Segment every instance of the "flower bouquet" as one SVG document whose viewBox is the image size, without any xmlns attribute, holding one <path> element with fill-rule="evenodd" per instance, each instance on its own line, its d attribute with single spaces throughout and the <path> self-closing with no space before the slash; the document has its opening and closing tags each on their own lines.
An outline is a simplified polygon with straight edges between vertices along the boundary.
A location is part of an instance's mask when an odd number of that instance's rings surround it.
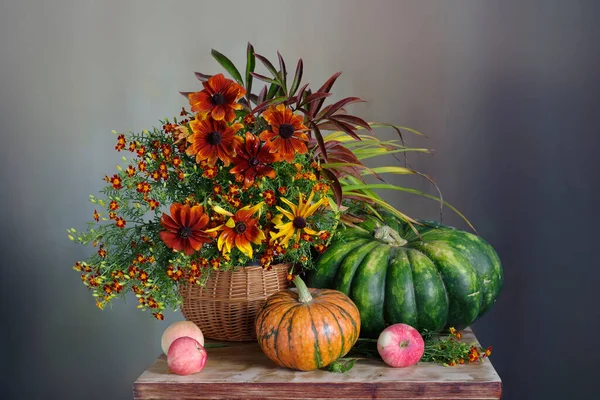
<svg viewBox="0 0 600 400">
<path fill-rule="evenodd" d="M 383 210 L 412 225 L 415 221 L 387 203 L 372 190 L 381 188 L 407 191 L 439 199 L 414 190 L 385 183 L 380 174 L 419 174 L 404 166 L 366 167 L 362 160 L 387 154 L 402 155 L 412 151 L 428 153 L 427 149 L 409 148 L 404 145 L 402 130 L 415 131 L 382 123 L 370 123 L 345 111 L 348 105 L 363 101 L 355 96 L 324 105 L 340 73 L 335 74 L 315 91 L 302 82 L 303 62 L 299 59 L 293 76 L 288 76 L 286 63 L 278 52 L 278 68 L 248 44 L 244 77 L 228 58 L 213 49 L 212 54 L 230 76 L 195 73 L 202 85 L 199 91 L 182 93 L 190 103 L 176 118 L 160 120 L 160 127 L 140 132 L 113 133 L 117 136 L 115 150 L 125 155 L 116 172 L 105 176 L 106 185 L 99 196 L 90 196 L 93 219 L 83 231 L 69 229 L 69 239 L 84 245 L 92 245 L 95 249 L 87 260 L 77 262 L 73 268 L 80 272 L 82 282 L 91 290 L 99 308 L 103 310 L 112 300 L 132 291 L 138 299 L 138 308 L 150 311 L 155 318 L 162 320 L 166 308 L 178 308 L 182 302 L 182 287 L 198 286 L 202 288 L 215 273 L 235 271 L 247 266 L 258 266 L 267 271 L 274 265 L 286 264 L 286 275 L 290 280 L 300 271 L 310 268 L 316 255 L 324 252 L 335 233 L 358 220 L 351 215 L 353 209 Z M 373 128 L 393 128 L 400 134 L 397 140 L 382 141 L 374 135 Z M 264 66 L 269 76 L 255 72 L 257 60 Z M 375 184 L 365 182 L 366 175 L 381 181 Z M 253 94 L 257 81 L 265 83 Z"/>
</svg>

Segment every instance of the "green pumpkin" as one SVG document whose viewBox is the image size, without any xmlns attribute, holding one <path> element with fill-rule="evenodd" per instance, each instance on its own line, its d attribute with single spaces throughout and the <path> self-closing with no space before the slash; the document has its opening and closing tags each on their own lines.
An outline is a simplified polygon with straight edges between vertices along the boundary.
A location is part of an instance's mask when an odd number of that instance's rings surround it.
<svg viewBox="0 0 600 400">
<path fill-rule="evenodd" d="M 397 323 L 407 323 L 422 332 L 438 332 L 451 326 L 460 329 L 467 327 L 484 314 L 495 302 L 503 285 L 503 273 L 499 258 L 493 247 L 477 235 L 433 222 L 421 221 L 422 225 L 416 225 L 420 238 L 410 226 L 387 214 L 384 219 L 388 225 L 382 226 L 374 217 L 369 217 L 357 228 L 347 228 L 317 260 L 315 269 L 307 273 L 307 284 L 314 288 L 328 288 L 341 291 L 353 300 L 361 314 L 361 337 L 377 338 L 385 327 Z"/>
</svg>

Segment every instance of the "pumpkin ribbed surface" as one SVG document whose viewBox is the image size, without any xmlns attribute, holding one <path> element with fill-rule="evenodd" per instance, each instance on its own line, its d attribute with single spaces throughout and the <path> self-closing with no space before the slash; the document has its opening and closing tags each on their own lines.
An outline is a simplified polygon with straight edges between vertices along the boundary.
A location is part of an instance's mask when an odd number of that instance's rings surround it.
<svg viewBox="0 0 600 400">
<path fill-rule="evenodd" d="M 306 371 L 323 367 L 348 353 L 359 337 L 360 329 L 360 316 L 357 307 L 347 296 L 338 291 L 326 289 L 308 289 L 312 299 L 304 304 L 299 298 L 299 293 L 296 288 L 279 292 L 269 297 L 257 316 L 256 325 L 257 338 L 263 352 L 278 365 L 289 368 Z"/>
<path fill-rule="evenodd" d="M 345 293 L 354 301 L 360 311 L 362 325 L 361 336 L 376 338 L 385 327 L 397 323 L 406 323 L 422 331 L 438 332 L 450 326 L 460 329 L 467 327 L 484 314 L 493 305 L 501 290 L 503 281 L 503 272 L 498 256 L 493 248 L 479 236 L 460 230 L 435 223 L 423 221 L 423 225 L 417 225 L 418 235 L 407 225 L 387 215 L 385 219 L 387 226 L 383 226 L 374 219 L 369 218 L 361 224 L 362 229 L 353 228 L 341 233 L 340 238 L 316 261 L 316 269 L 308 273 L 307 282 L 311 287 L 335 289 Z"/>
</svg>

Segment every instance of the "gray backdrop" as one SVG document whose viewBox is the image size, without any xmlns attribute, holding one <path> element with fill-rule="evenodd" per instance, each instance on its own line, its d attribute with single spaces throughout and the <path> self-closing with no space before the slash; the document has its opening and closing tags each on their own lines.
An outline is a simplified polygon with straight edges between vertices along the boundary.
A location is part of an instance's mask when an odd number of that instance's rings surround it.
<svg viewBox="0 0 600 400">
<path fill-rule="evenodd" d="M 381 120 L 413 127 L 427 134 L 429 139 L 408 138 L 411 145 L 436 148 L 436 156 L 411 157 L 412 165 L 433 176 L 448 200 L 462 210 L 499 252 L 505 268 L 505 289 L 494 309 L 474 326 L 483 345 L 494 345 L 493 362 L 504 382 L 505 399 L 598 399 L 595 381 L 600 361 L 597 340 L 599 266 L 596 256 L 597 240 L 599 109 L 599 1 L 177 1 L 5 1 L 0 2 L 0 142 L 1 260 L 1 341 L 5 349 L 2 365 L 2 399 L 131 399 L 131 383 L 160 353 L 159 338 L 167 324 L 182 317 L 171 312 L 162 324 L 136 309 L 132 298 L 101 313 L 71 265 L 91 252 L 67 241 L 66 228 L 82 228 L 93 210 L 86 198 L 104 185 L 101 177 L 112 172 L 119 160 L 111 130 L 139 130 L 157 124 L 158 118 L 175 115 L 186 102 L 177 91 L 199 89 L 193 71 L 213 73 L 219 68 L 209 55 L 213 47 L 242 63 L 247 40 L 261 53 L 273 57 L 277 48 L 292 62 L 303 56 L 307 80 L 318 86 L 335 71 L 343 71 L 335 96 L 359 95 L 369 102 L 352 109 L 369 120 Z M 437 218 L 437 204 L 419 198 L 386 194 L 389 200 L 413 216 Z M 432 191 L 423 180 L 404 178 L 395 181 Z M 444 221 L 465 227 L 450 211 Z"/>
</svg>

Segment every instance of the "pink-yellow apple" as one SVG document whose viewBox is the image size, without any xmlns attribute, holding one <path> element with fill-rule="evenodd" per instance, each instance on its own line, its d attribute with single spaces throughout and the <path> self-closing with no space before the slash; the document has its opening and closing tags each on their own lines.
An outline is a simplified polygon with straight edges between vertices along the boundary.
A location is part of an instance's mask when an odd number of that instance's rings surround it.
<svg viewBox="0 0 600 400">
<path fill-rule="evenodd" d="M 186 336 L 195 339 L 202 346 L 204 346 L 204 339 L 203 334 L 199 327 L 190 321 L 179 321 L 171 324 L 163 333 L 161 340 L 161 348 L 165 355 L 167 355 L 170 346 L 177 338 Z"/>
<path fill-rule="evenodd" d="M 175 373 L 181 375 L 188 375 L 200 372 L 205 366 L 207 359 L 207 353 L 203 346 L 199 344 L 196 340 L 190 337 L 180 337 L 174 341 L 169 348 L 167 356 L 167 362 L 170 370 Z"/>
<path fill-rule="evenodd" d="M 406 324 L 399 323 L 390 326 L 383 330 L 380 335 L 377 342 L 377 349 L 384 362 L 390 366 L 395 367 L 406 367 L 416 364 L 421 358 L 424 352 L 424 342 L 422 337 L 416 329 L 411 326 Z"/>
</svg>

